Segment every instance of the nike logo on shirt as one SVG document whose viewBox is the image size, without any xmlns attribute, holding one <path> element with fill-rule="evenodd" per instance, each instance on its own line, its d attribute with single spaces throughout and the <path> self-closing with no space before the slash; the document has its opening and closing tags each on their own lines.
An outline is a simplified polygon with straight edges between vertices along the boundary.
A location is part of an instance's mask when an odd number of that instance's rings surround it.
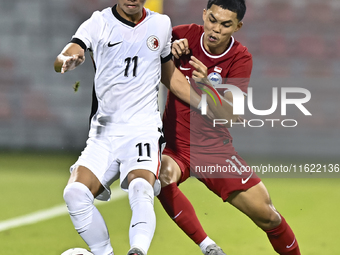
<svg viewBox="0 0 340 255">
<path fill-rule="evenodd" d="M 108 47 L 112 47 L 117 45 L 123 42 L 121 41 L 116 43 L 111 44 L 111 42 L 108 43 Z"/>
<path fill-rule="evenodd" d="M 191 68 L 186 68 L 181 66 L 183 65 L 180 65 L 179 69 L 182 70 L 191 70 Z"/>
</svg>

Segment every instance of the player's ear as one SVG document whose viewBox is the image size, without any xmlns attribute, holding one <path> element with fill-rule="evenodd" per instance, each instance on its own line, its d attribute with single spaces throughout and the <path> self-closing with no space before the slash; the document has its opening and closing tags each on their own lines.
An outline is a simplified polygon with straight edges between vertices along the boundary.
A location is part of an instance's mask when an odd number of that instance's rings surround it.
<svg viewBox="0 0 340 255">
<path fill-rule="evenodd" d="M 237 26 L 234 32 L 235 32 L 239 31 L 242 27 L 243 26 L 243 22 L 241 21 L 239 22 L 238 22 Z"/>
<path fill-rule="evenodd" d="M 204 8 L 202 18 L 204 22 L 206 18 L 206 16 L 207 10 L 205 9 Z"/>
</svg>

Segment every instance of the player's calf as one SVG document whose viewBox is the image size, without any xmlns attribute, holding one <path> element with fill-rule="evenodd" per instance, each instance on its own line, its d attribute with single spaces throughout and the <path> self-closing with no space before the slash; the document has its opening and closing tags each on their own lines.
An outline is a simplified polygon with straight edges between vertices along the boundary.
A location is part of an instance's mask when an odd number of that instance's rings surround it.
<svg viewBox="0 0 340 255">
<path fill-rule="evenodd" d="M 154 192 L 153 188 L 149 182 L 142 178 L 134 178 L 130 183 L 128 189 L 130 206 L 132 211 L 132 215 L 129 234 L 130 239 L 130 243 L 132 247 L 141 247 L 138 249 L 142 252 L 141 254 L 137 253 L 139 255 L 146 254 L 150 246 L 150 244 L 154 234 L 156 223 L 156 219 L 153 206 L 154 202 Z"/>
</svg>

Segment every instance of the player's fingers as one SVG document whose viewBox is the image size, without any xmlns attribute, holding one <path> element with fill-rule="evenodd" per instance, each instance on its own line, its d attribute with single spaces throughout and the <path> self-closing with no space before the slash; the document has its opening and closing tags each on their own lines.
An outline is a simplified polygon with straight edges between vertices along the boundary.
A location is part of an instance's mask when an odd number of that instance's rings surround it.
<svg viewBox="0 0 340 255">
<path fill-rule="evenodd" d="M 188 41 L 185 37 L 184 39 L 180 39 L 179 42 L 179 44 L 178 44 L 181 49 L 183 53 L 184 54 L 188 54 L 190 53 Z"/>
<path fill-rule="evenodd" d="M 173 56 L 177 59 L 179 59 L 181 54 L 180 55 L 178 51 L 177 51 L 175 47 L 172 47 L 172 48 L 171 52 Z"/>
<path fill-rule="evenodd" d="M 197 65 L 201 70 L 205 70 L 207 69 L 206 67 L 200 60 L 193 56 L 191 56 L 191 61 Z"/>
<path fill-rule="evenodd" d="M 192 74 L 192 78 L 199 78 L 199 79 L 203 78 L 203 76 L 199 71 L 195 70 L 193 70 Z"/>
</svg>

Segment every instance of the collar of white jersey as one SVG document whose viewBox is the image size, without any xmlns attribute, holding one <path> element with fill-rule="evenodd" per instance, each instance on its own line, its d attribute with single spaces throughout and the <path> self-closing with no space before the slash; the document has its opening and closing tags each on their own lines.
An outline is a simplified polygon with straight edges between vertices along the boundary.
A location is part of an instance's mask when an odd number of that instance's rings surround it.
<svg viewBox="0 0 340 255">
<path fill-rule="evenodd" d="M 114 16 L 116 18 L 121 22 L 129 26 L 134 27 L 141 23 L 146 17 L 147 16 L 147 12 L 145 8 L 143 6 L 143 14 L 141 20 L 136 24 L 132 22 L 127 20 L 120 16 L 120 15 L 117 11 L 116 6 L 117 8 L 117 4 L 112 7 L 112 13 Z"/>
<path fill-rule="evenodd" d="M 201 40 L 200 41 L 201 47 L 203 51 L 208 57 L 213 58 L 218 58 L 222 57 L 228 53 L 233 46 L 235 41 L 233 36 L 231 36 L 231 41 L 230 45 L 226 51 L 219 55 L 213 55 L 207 52 L 205 48 L 204 49 L 203 38 L 205 33 L 203 32 L 201 36 Z"/>
</svg>

